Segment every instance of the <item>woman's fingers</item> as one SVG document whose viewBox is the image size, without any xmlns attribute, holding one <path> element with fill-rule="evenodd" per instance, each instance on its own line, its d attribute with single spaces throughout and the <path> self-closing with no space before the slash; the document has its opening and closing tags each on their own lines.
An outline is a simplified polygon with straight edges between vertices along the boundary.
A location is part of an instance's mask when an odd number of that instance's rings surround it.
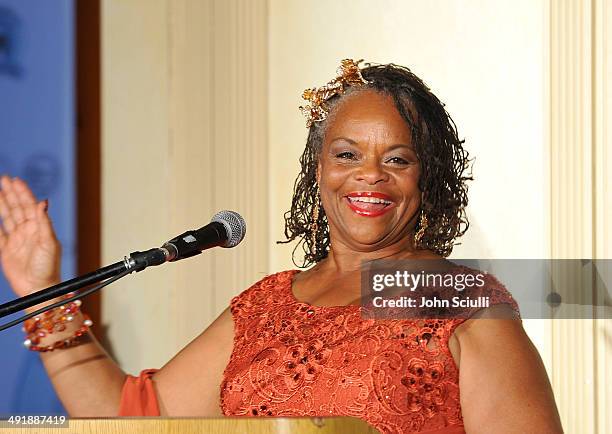
<svg viewBox="0 0 612 434">
<path fill-rule="evenodd" d="M 55 233 L 50 219 L 47 213 L 47 208 L 48 204 L 46 200 L 39 202 L 36 206 L 36 210 L 38 225 L 40 232 L 41 239 L 55 239 Z"/>
<path fill-rule="evenodd" d="M 0 216 L 2 219 L 5 230 L 5 235 L 9 234 L 19 225 L 27 220 L 37 220 L 37 202 L 32 192 L 26 183 L 19 178 L 11 178 L 3 175 L 0 179 Z"/>
<path fill-rule="evenodd" d="M 25 219 L 25 215 L 20 203 L 19 199 L 15 191 L 14 182 L 7 177 L 3 175 L 1 182 L 2 191 L 4 192 L 4 197 L 6 204 L 8 208 L 8 212 L 13 222 L 16 226 L 22 223 Z"/>
<path fill-rule="evenodd" d="M 0 216 L 4 230 L 0 234 L 0 243 L 6 243 L 10 234 L 22 223 L 27 220 L 31 220 L 35 221 L 38 228 L 41 239 L 51 240 L 55 240 L 56 238 L 51 221 L 47 213 L 48 203 L 46 200 L 37 202 L 32 192 L 25 182 L 18 178 L 11 179 L 5 175 L 0 178 Z"/>
<path fill-rule="evenodd" d="M 36 219 L 36 204 L 37 202 L 32 192 L 25 182 L 19 178 L 15 178 L 13 182 L 14 190 L 20 205 L 24 213 L 26 219 Z"/>
<path fill-rule="evenodd" d="M 5 191 L 4 186 L 6 181 L 3 175 L 0 179 L 0 217 L 2 221 L 3 226 L 6 232 L 10 234 L 13 230 L 15 228 L 15 224 L 12 218 L 11 211 L 5 197 Z"/>
<path fill-rule="evenodd" d="M 1 252 L 6 244 L 7 240 L 7 236 L 5 231 L 4 230 L 0 224 L 0 252 Z"/>
</svg>

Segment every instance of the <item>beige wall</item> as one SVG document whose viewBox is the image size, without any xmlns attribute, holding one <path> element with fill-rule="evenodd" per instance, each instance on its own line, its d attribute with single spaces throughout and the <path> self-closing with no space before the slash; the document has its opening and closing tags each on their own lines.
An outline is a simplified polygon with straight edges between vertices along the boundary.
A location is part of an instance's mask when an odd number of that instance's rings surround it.
<svg viewBox="0 0 612 434">
<path fill-rule="evenodd" d="M 160 367 L 208 325 L 229 303 L 231 297 L 268 272 L 268 202 L 265 193 L 268 185 L 267 136 L 267 10 L 265 1 L 109 0 L 102 2 L 102 130 L 102 222 L 103 263 L 113 262 L 130 252 L 156 246 L 186 230 L 201 227 L 219 210 L 230 209 L 239 212 L 248 223 L 247 236 L 242 244 L 231 250 L 215 249 L 198 257 L 152 269 L 126 278 L 104 291 L 102 312 L 109 340 L 106 344 L 126 371 L 136 373 L 147 367 Z"/>
</svg>

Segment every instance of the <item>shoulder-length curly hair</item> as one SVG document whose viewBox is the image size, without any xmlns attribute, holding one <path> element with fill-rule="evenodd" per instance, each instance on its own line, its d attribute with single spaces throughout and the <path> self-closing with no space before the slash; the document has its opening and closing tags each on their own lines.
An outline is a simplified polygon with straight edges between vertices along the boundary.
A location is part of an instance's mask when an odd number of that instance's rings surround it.
<svg viewBox="0 0 612 434">
<path fill-rule="evenodd" d="M 399 112 L 410 128 L 415 149 L 421 165 L 419 188 L 423 195 L 421 210 L 426 215 L 428 224 L 416 248 L 429 249 L 444 257 L 450 254 L 457 238 L 463 235 L 469 226 L 465 210 L 468 201 L 466 181 L 474 178 L 465 174 L 470 165 L 468 153 L 463 147 L 464 140 L 459 139 L 455 123 L 439 100 L 422 81 L 407 68 L 393 64 L 366 66 L 360 72 L 369 84 L 355 88 L 350 88 L 344 94 L 332 97 L 326 103 L 331 113 L 336 105 L 350 93 L 371 89 L 392 97 Z M 330 243 L 328 223 L 324 210 L 321 206 L 315 223 L 313 213 L 314 207 L 320 200 L 316 178 L 319 154 L 322 148 L 327 124 L 332 115 L 327 120 L 313 123 L 310 127 L 305 149 L 300 159 L 301 170 L 295 182 L 291 209 L 284 214 L 286 240 L 278 243 L 287 243 L 300 238 L 293 252 L 293 260 L 297 267 L 305 268 L 327 257 Z M 295 261 L 295 253 L 301 244 L 305 257 L 301 266 Z"/>
</svg>

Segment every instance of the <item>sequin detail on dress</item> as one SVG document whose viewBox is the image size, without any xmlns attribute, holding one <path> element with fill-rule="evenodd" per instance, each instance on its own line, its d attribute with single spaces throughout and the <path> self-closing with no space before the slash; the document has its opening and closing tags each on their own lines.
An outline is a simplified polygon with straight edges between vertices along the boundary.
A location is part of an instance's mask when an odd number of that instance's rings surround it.
<svg viewBox="0 0 612 434">
<path fill-rule="evenodd" d="M 291 284 L 296 269 L 269 275 L 232 299 L 231 306 L 235 327 L 234 348 L 221 385 L 221 409 L 226 416 L 351 416 L 361 418 L 383 433 L 401 434 L 424 431 L 464 432 L 459 399 L 458 372 L 448 346 L 448 340 L 454 330 L 464 319 L 410 320 L 384 320 L 362 319 L 360 305 L 320 307 L 300 302 L 292 295 Z M 491 304 L 508 303 L 518 312 L 518 306 L 507 290 L 493 277 L 488 274 Z"/>
</svg>

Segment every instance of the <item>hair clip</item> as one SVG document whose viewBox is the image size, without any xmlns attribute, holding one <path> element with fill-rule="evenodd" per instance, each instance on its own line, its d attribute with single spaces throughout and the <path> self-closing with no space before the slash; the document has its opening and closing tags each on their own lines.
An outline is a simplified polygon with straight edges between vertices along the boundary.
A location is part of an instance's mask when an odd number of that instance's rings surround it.
<svg viewBox="0 0 612 434">
<path fill-rule="evenodd" d="M 315 122 L 325 120 L 329 112 L 329 108 L 326 103 L 327 100 L 335 95 L 342 95 L 348 86 L 360 86 L 370 83 L 363 78 L 359 65 L 364 60 L 355 61 L 351 59 L 343 59 L 337 71 L 337 77 L 321 87 L 317 88 L 308 88 L 302 93 L 302 97 L 311 104 L 299 107 L 306 118 L 306 125 L 308 128 Z"/>
</svg>

